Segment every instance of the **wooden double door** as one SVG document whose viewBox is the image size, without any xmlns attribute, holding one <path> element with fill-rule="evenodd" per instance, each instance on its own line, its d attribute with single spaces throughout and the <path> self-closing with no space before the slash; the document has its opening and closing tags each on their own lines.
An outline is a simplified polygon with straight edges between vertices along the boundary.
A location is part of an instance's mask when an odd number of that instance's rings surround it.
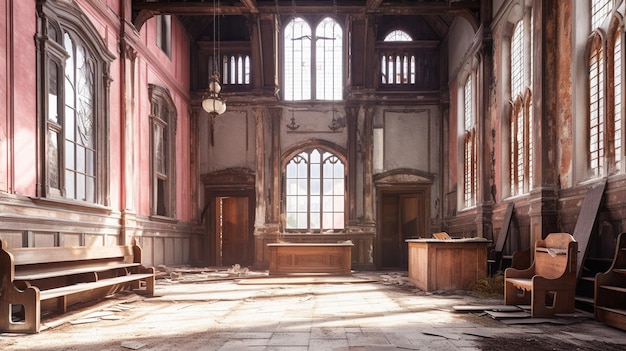
<svg viewBox="0 0 626 351">
<path fill-rule="evenodd" d="M 396 190 L 378 191 L 378 238 L 379 247 L 376 265 L 378 269 L 408 269 L 408 246 L 406 239 L 429 236 L 430 230 L 430 198 L 427 189 L 419 190 Z"/>
</svg>

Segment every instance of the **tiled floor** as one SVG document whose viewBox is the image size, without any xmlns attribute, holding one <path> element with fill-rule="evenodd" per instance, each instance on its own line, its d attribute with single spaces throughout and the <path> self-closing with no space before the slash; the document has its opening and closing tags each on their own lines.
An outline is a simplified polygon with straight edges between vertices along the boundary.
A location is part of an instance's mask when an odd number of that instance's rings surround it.
<svg viewBox="0 0 626 351">
<path fill-rule="evenodd" d="M 119 296 L 92 307 L 55 319 L 43 319 L 47 329 L 36 335 L 18 335 L 0 334 L 0 349 L 8 351 L 15 350 L 245 350 L 500 350 L 626 350 L 626 332 L 611 328 L 587 318 L 569 318 L 566 325 L 547 323 L 525 325 L 507 324 L 480 313 L 459 313 L 453 311 L 452 306 L 475 304 L 502 304 L 501 299 L 482 299 L 463 293 L 426 294 L 407 283 L 405 273 L 364 272 L 355 274 L 353 278 L 364 278 L 356 282 L 339 282 L 325 283 L 321 279 L 314 283 L 239 284 L 233 279 L 216 280 L 196 279 L 171 281 L 158 280 L 156 298 L 142 298 L 132 295 Z"/>
</svg>

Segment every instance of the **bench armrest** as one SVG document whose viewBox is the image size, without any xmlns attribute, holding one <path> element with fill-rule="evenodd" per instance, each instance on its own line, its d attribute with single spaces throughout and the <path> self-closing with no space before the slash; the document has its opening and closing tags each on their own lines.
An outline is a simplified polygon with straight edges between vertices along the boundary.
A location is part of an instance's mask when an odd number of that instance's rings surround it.
<svg viewBox="0 0 626 351">
<path fill-rule="evenodd" d="M 531 279 L 535 274 L 535 270 L 534 265 L 530 265 L 532 266 L 527 269 L 519 270 L 520 269 L 511 268 L 507 268 L 504 273 L 505 279 L 508 278 L 526 278 Z"/>
</svg>

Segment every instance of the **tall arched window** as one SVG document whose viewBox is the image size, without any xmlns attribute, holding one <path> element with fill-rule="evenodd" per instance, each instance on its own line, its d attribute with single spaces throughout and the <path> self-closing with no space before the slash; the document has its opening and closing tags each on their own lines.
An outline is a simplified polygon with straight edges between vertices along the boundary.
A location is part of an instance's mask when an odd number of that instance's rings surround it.
<svg viewBox="0 0 626 351">
<path fill-rule="evenodd" d="M 532 171 L 533 167 L 532 160 L 532 97 L 531 90 L 532 66 L 530 62 L 530 30 L 524 25 L 531 20 L 522 19 L 518 21 L 514 27 L 510 43 L 510 103 L 511 107 L 510 124 L 510 192 L 511 196 L 521 195 L 529 192 L 531 185 Z"/>
<path fill-rule="evenodd" d="M 471 207 L 476 204 L 477 186 L 477 167 L 476 122 L 474 111 L 474 91 L 472 74 L 470 74 L 466 80 L 463 89 L 463 110 L 464 132 L 464 153 L 463 192 L 464 207 Z"/>
<path fill-rule="evenodd" d="M 623 95 L 623 58 L 621 20 L 612 16 L 613 8 L 613 2 L 608 0 L 593 0 L 590 5 L 591 23 L 587 62 L 588 74 L 588 97 L 589 103 L 586 129 L 588 133 L 586 137 L 588 157 L 588 177 L 600 177 L 622 171 L 623 136 L 622 117 L 624 112 Z"/>
<path fill-rule="evenodd" d="M 47 197 L 58 197 L 91 203 L 106 204 L 108 186 L 107 137 L 108 66 L 114 58 L 103 45 L 97 31 L 91 23 L 85 21 L 85 16 L 76 5 L 49 1 L 39 8 L 38 16 L 41 23 L 46 23 L 45 33 L 39 32 L 37 38 L 39 42 L 38 49 L 44 61 L 38 71 L 38 82 L 42 82 L 39 88 L 43 97 L 40 125 L 42 140 L 45 150 L 40 157 L 42 166 L 40 195 Z"/>
<path fill-rule="evenodd" d="M 617 30 L 614 37 L 614 51 L 613 56 L 614 60 L 613 75 L 614 82 L 613 86 L 614 92 L 614 119 L 613 123 L 614 127 L 614 138 L 613 142 L 614 152 L 614 167 L 616 171 L 621 171 L 622 167 L 622 120 L 624 104 L 623 103 L 623 91 L 624 87 L 623 80 L 623 63 L 622 36 L 622 30 Z"/>
<path fill-rule="evenodd" d="M 176 109 L 169 91 L 165 88 L 151 84 L 149 87 L 149 94 L 151 105 L 150 121 L 151 127 L 150 137 L 151 143 L 150 155 L 151 175 L 151 214 L 156 216 L 175 217 L 176 213 L 176 157 L 176 146 L 175 139 L 177 119 Z"/>
<path fill-rule="evenodd" d="M 340 25 L 333 19 L 329 17 L 323 18 L 313 32 L 308 22 L 303 17 L 295 17 L 285 26 L 283 39 L 284 55 L 283 73 L 285 90 L 284 97 L 287 101 L 310 100 L 341 100 L 343 95 L 343 31 Z"/>
<path fill-rule="evenodd" d="M 599 176 L 604 174 L 604 164 L 605 112 L 604 58 L 602 42 L 599 36 L 596 36 L 589 57 L 588 67 L 589 71 L 589 112 L 588 127 L 589 133 L 588 137 L 589 163 L 590 176 Z"/>
<path fill-rule="evenodd" d="M 331 152 L 318 148 L 313 148 L 299 153 L 288 161 L 285 168 L 286 186 L 285 191 L 285 229 L 289 231 L 299 231 L 314 232 L 343 230 L 345 223 L 345 169 L 344 164 L 338 156 Z"/>
</svg>

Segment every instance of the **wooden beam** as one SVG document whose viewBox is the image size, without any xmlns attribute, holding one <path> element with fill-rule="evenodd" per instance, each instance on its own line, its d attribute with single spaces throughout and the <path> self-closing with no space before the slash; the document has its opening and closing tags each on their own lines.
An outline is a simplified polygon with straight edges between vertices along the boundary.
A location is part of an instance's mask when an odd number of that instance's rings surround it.
<svg viewBox="0 0 626 351">
<path fill-rule="evenodd" d="M 366 5 L 366 11 L 371 11 L 377 9 L 382 4 L 383 0 L 367 0 Z"/>
<path fill-rule="evenodd" d="M 248 9 L 250 13 L 258 13 L 259 11 L 256 0 L 241 0 L 242 4 Z"/>
</svg>

